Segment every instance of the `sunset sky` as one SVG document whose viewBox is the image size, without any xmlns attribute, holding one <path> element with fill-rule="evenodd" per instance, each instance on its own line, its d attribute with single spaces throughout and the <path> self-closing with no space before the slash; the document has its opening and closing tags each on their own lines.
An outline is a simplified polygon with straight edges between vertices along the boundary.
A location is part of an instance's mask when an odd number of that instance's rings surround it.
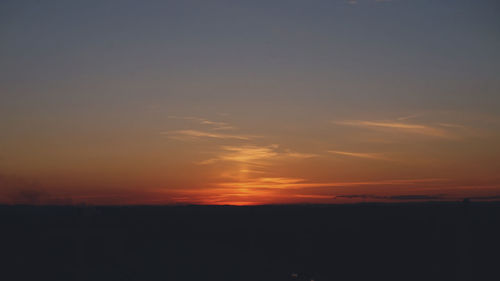
<svg viewBox="0 0 500 281">
<path fill-rule="evenodd" d="M 424 0 L 154 1 L 13 1 L 0 2 L 0 204 L 236 204 L 335 203 L 458 200 L 468 197 L 474 200 L 500 199 L 500 2 L 496 0 Z"/>
</svg>

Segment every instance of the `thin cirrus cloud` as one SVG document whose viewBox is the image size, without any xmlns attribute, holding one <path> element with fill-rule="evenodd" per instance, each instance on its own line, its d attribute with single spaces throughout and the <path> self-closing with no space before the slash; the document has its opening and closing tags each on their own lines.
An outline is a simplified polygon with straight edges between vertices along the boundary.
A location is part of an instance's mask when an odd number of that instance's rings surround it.
<svg viewBox="0 0 500 281">
<path fill-rule="evenodd" d="M 294 152 L 287 150 L 285 152 L 281 152 L 278 150 L 279 146 L 277 145 L 260 146 L 252 145 L 244 145 L 242 146 L 224 146 L 220 148 L 221 150 L 216 157 L 199 162 L 198 164 L 211 164 L 222 161 L 227 161 L 244 163 L 263 164 L 272 159 L 283 158 L 283 157 L 290 158 L 294 158 L 303 159 L 317 156 L 315 154 Z"/>
<path fill-rule="evenodd" d="M 438 123 L 436 124 L 443 127 L 452 128 L 466 128 L 462 125 L 457 124 L 445 123 Z"/>
<path fill-rule="evenodd" d="M 333 121 L 331 122 L 338 125 L 347 126 L 364 128 L 371 129 L 388 130 L 406 133 L 409 133 L 442 138 L 451 138 L 453 135 L 449 132 L 441 128 L 438 128 L 426 125 L 410 123 L 397 122 L 385 121 L 373 121 L 351 120 L 344 121 Z"/>
<path fill-rule="evenodd" d="M 174 119 L 190 120 L 202 125 L 207 125 L 211 127 L 210 129 L 215 130 L 233 130 L 236 128 L 235 127 L 225 122 L 213 121 L 208 119 L 190 116 L 185 117 L 177 116 L 169 116 L 169 118 Z"/>
<path fill-rule="evenodd" d="M 335 199 L 335 196 L 331 195 L 326 195 L 308 194 L 294 194 L 293 197 L 305 199 Z"/>
<path fill-rule="evenodd" d="M 222 204 L 241 205 L 283 202 L 292 202 L 296 199 L 301 200 L 316 200 L 353 199 L 367 199 L 415 200 L 436 199 L 439 195 L 429 195 L 429 197 L 425 197 L 421 195 L 407 195 L 407 194 L 387 196 L 370 195 L 362 194 L 355 195 L 346 194 L 336 195 L 328 188 L 343 187 L 370 186 L 375 187 L 393 185 L 391 186 L 417 187 L 442 183 L 445 179 L 403 179 L 371 181 L 345 182 L 310 182 L 302 178 L 280 177 L 260 177 L 240 181 L 222 182 L 214 183 L 211 187 L 199 189 L 168 190 L 174 202 L 184 202 L 206 204 Z"/>
<path fill-rule="evenodd" d="M 253 137 L 249 136 L 234 134 L 226 134 L 210 132 L 198 130 L 178 130 L 174 131 L 161 132 L 162 134 L 167 135 L 171 138 L 181 140 L 191 140 L 203 138 L 222 139 L 250 140 Z"/>
<path fill-rule="evenodd" d="M 410 114 L 412 115 L 407 115 L 396 118 L 398 119 L 396 120 L 403 121 L 416 118 L 421 116 L 421 114 Z"/>
<path fill-rule="evenodd" d="M 345 156 L 353 157 L 358 158 L 373 159 L 384 160 L 388 160 L 383 155 L 376 153 L 366 153 L 352 152 L 342 151 L 332 150 L 327 151 L 332 154 L 335 154 Z"/>
<path fill-rule="evenodd" d="M 410 179 L 397 179 L 387 180 L 365 181 L 339 182 L 310 182 L 305 179 L 299 178 L 273 177 L 275 178 L 264 177 L 242 181 L 217 183 L 218 187 L 233 188 L 260 189 L 302 189 L 307 188 L 332 187 L 345 187 L 368 186 L 384 186 L 393 185 L 410 186 L 443 182 L 447 181 L 446 179 L 438 178 Z"/>
<path fill-rule="evenodd" d="M 208 119 L 196 117 L 189 116 L 185 117 L 175 116 L 169 116 L 170 119 L 176 119 L 187 120 L 192 121 L 204 126 L 204 129 L 187 129 L 161 132 L 161 134 L 166 135 L 173 139 L 182 140 L 193 140 L 206 138 L 213 139 L 222 139 L 245 140 L 249 140 L 253 138 L 252 136 L 248 136 L 240 134 L 232 133 L 222 133 L 217 131 L 226 130 L 235 130 L 235 127 L 225 122 L 213 121 Z"/>
<path fill-rule="evenodd" d="M 278 154 L 274 148 L 275 146 L 248 146 L 226 146 L 222 147 L 223 152 L 215 158 L 211 160 L 212 162 L 219 161 L 247 162 L 252 162 L 260 160 L 266 160 L 277 156 Z"/>
<path fill-rule="evenodd" d="M 287 151 L 285 155 L 292 158 L 306 159 L 315 157 L 319 156 L 317 154 L 309 153 L 303 153 Z"/>
</svg>

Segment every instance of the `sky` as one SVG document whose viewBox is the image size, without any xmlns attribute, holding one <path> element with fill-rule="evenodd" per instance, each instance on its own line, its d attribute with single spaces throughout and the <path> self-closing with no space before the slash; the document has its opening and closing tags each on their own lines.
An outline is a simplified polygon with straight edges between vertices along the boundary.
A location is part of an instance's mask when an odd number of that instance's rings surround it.
<svg viewBox="0 0 500 281">
<path fill-rule="evenodd" d="M 0 3 L 0 204 L 218 204 L 247 205 L 262 204 L 444 201 L 500 199 L 500 3 L 495 0 L 418 0 L 158 1 L 6 1 Z"/>
</svg>

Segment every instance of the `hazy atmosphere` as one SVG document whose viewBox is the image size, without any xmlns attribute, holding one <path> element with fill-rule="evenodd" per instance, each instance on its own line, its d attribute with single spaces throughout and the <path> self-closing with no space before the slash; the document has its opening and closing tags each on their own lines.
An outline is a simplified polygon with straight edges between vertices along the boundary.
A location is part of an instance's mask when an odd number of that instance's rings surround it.
<svg viewBox="0 0 500 281">
<path fill-rule="evenodd" d="M 499 1 L 443 0 L 357 0 L 289 1 L 0 1 L 0 204 L 189 204 L 244 205 L 267 204 L 435 201 L 494 200 L 500 199 L 500 5 Z"/>
</svg>

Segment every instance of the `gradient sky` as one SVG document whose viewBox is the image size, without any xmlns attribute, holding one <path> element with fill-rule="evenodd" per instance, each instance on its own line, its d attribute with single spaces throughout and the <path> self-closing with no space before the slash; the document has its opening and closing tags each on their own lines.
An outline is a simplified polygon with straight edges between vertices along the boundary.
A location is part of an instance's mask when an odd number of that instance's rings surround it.
<svg viewBox="0 0 500 281">
<path fill-rule="evenodd" d="M 0 203 L 69 204 L 185 204 L 337 203 L 375 201 L 459 200 L 468 197 L 478 200 L 499 199 L 500 194 L 500 3 L 496 0 L 451 0 L 207 1 L 16 1 L 0 2 Z"/>
</svg>

